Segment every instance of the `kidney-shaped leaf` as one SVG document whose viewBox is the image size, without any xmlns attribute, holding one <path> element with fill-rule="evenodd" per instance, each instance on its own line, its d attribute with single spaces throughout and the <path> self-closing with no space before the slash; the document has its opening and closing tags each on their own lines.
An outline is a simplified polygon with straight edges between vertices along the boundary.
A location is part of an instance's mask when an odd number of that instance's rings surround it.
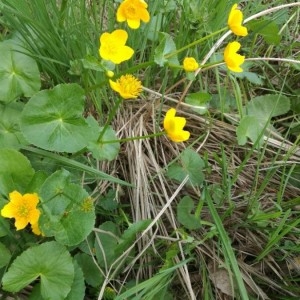
<svg viewBox="0 0 300 300">
<path fill-rule="evenodd" d="M 21 134 L 19 126 L 21 114 L 23 107 L 22 103 L 13 102 L 5 105 L 0 104 L 0 148 L 13 148 L 18 149 L 21 145 L 25 145 L 26 142 L 22 134 Z"/>
<path fill-rule="evenodd" d="M 194 202 L 192 198 L 188 196 L 184 196 L 180 201 L 177 207 L 177 215 L 178 221 L 188 229 L 193 230 L 198 229 L 201 227 L 201 223 L 200 218 L 195 216 L 192 212 L 194 209 Z"/>
<path fill-rule="evenodd" d="M 12 149 L 0 149 L 0 194 L 7 195 L 14 190 L 21 192 L 21 193 L 25 191 L 33 176 L 35 172 L 31 166 L 29 161 L 24 155 L 17 151 Z"/>
<path fill-rule="evenodd" d="M 111 142 L 113 141 L 117 141 L 117 137 L 115 132 L 111 126 L 108 126 L 105 131 L 100 140 L 97 139 L 90 142 L 87 147 L 92 153 L 93 157 L 99 160 L 108 160 L 110 161 L 116 158 L 120 150 L 120 143 L 118 142 Z M 103 129 L 104 131 L 104 127 L 98 127 L 98 124 L 96 128 L 95 126 L 95 131 L 96 133 L 98 129 L 98 137 Z"/>
<path fill-rule="evenodd" d="M 11 40 L 8 40 L 0 43 L 0 51 L 1 55 L 0 68 L 0 102 L 10 102 L 16 99 L 23 94 L 26 97 L 30 97 L 36 93 L 40 88 L 40 76 L 37 64 L 34 59 L 24 53 L 24 49 L 23 49 L 15 42 Z"/>
<path fill-rule="evenodd" d="M 84 148 L 94 135 L 93 131 L 82 115 L 84 108 L 84 90 L 77 84 L 61 84 L 50 90 L 44 90 L 34 95 L 26 105 L 23 111 L 21 121 L 21 129 L 26 139 L 33 144 L 41 148 L 52 151 L 67 152 L 73 153 Z"/>
<path fill-rule="evenodd" d="M 39 277 L 40 277 L 41 287 L 41 293 L 44 299 L 65 299 L 69 292 L 70 292 L 74 277 L 74 267 L 71 256 L 64 246 L 61 245 L 56 242 L 52 241 L 30 248 L 22 253 L 20 256 L 15 259 L 8 271 L 4 274 L 3 281 L 3 289 L 12 292 L 17 292 L 27 286 Z"/>
<path fill-rule="evenodd" d="M 47 178 L 40 190 L 40 194 L 43 212 L 40 218 L 39 223 L 42 231 L 45 236 L 54 236 L 57 241 L 63 244 L 71 246 L 78 244 L 84 240 L 93 229 L 95 221 L 95 214 L 93 201 L 86 191 L 80 186 L 70 182 L 71 180 L 69 172 L 65 170 L 55 172 L 48 178 Z"/>
</svg>

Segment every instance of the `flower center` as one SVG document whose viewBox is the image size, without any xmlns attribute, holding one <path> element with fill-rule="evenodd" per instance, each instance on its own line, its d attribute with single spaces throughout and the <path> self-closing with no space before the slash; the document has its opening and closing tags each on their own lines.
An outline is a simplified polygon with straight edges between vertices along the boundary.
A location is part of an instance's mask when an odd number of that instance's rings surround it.
<svg viewBox="0 0 300 300">
<path fill-rule="evenodd" d="M 127 18 L 132 19 L 136 17 L 137 13 L 136 8 L 132 5 L 128 5 L 130 6 L 126 7 L 126 12 Z"/>
<path fill-rule="evenodd" d="M 121 87 L 125 93 L 129 93 L 135 96 L 137 95 L 142 91 L 140 82 L 133 77 L 129 75 L 126 76 L 122 77 L 121 77 L 119 82 Z"/>
<path fill-rule="evenodd" d="M 23 217 L 24 218 L 28 217 L 29 213 L 29 209 L 27 205 L 23 204 L 24 205 L 20 205 L 18 209 L 18 213 L 19 217 Z"/>
</svg>

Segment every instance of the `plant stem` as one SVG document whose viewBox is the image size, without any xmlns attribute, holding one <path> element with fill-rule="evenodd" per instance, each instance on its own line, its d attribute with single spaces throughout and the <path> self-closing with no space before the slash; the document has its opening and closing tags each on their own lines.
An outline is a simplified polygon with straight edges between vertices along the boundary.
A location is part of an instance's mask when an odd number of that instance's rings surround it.
<svg viewBox="0 0 300 300">
<path fill-rule="evenodd" d="M 214 36 L 227 30 L 227 27 L 226 27 L 212 33 L 211 34 L 197 40 L 175 51 L 169 54 L 165 55 L 165 58 L 168 58 L 175 55 L 200 43 Z"/>
</svg>

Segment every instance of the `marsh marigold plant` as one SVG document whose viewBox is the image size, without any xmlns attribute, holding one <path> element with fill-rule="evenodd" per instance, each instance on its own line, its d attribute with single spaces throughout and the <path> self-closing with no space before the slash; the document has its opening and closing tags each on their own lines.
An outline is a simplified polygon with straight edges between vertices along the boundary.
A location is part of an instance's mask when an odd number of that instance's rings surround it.
<svg viewBox="0 0 300 300">
<path fill-rule="evenodd" d="M 241 10 L 239 9 L 237 4 L 234 4 L 231 9 L 228 19 L 228 25 L 230 29 L 235 35 L 240 36 L 246 36 L 248 33 L 247 28 L 244 26 L 242 26 L 243 18 L 243 14 Z"/>
<path fill-rule="evenodd" d="M 122 75 L 120 78 L 115 81 L 109 80 L 110 85 L 113 90 L 119 93 L 122 98 L 125 99 L 129 99 L 136 98 L 139 96 L 142 91 L 142 86 L 141 81 L 137 79 L 137 78 L 130 74 L 125 74 L 127 75 Z"/>
<path fill-rule="evenodd" d="M 127 21 L 128 26 L 133 29 L 136 29 L 140 27 L 140 22 L 142 21 L 148 23 L 150 19 L 149 11 L 148 13 L 147 9 L 148 5 L 145 1 L 141 0 L 124 0 L 120 5 L 118 8 L 117 13 L 117 20 L 118 22 L 122 22 Z"/>
<path fill-rule="evenodd" d="M 182 142 L 188 140 L 190 136 L 190 132 L 188 131 L 183 130 L 184 127 L 186 123 L 186 119 L 183 117 L 176 117 L 176 109 L 172 108 L 171 108 L 167 111 L 163 124 L 164 128 L 169 139 L 175 142 Z"/>
<path fill-rule="evenodd" d="M 111 61 L 115 64 L 119 64 L 131 58 L 134 54 L 134 50 L 130 47 L 125 45 L 128 39 L 128 35 L 126 31 L 121 29 L 117 29 L 111 33 L 105 32 L 100 37 L 100 43 L 99 54 L 102 59 Z"/>
<path fill-rule="evenodd" d="M 196 71 L 199 67 L 199 65 L 195 58 L 191 57 L 185 57 L 183 61 L 183 67 L 186 72 L 192 72 Z"/>
<path fill-rule="evenodd" d="M 30 223 L 32 227 L 33 232 L 37 234 L 41 234 L 38 227 L 38 221 L 40 214 L 40 210 L 36 208 L 39 201 L 38 195 L 35 193 L 29 193 L 22 195 L 18 191 L 14 191 L 9 194 L 9 203 L 4 206 L 1 211 L 1 216 L 8 218 L 15 218 L 15 226 L 17 230 L 23 229 Z"/>
<path fill-rule="evenodd" d="M 245 56 L 243 56 L 237 53 L 238 50 L 240 49 L 241 45 L 239 42 L 235 41 L 230 43 L 226 46 L 226 47 L 224 51 L 224 59 L 228 69 L 234 72 L 242 72 L 243 70 L 241 67 L 245 60 Z"/>
</svg>

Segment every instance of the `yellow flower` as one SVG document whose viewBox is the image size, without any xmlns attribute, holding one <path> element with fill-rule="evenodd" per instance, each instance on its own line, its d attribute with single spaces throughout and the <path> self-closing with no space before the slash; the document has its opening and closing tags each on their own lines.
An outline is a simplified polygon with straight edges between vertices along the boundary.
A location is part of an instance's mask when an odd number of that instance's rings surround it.
<svg viewBox="0 0 300 300">
<path fill-rule="evenodd" d="M 134 50 L 128 46 L 125 45 L 128 38 L 128 36 L 127 32 L 121 29 L 117 29 L 111 33 L 106 33 L 108 32 L 103 33 L 100 37 L 100 43 L 99 54 L 102 59 L 109 60 L 113 62 L 114 64 L 118 64 L 131 58 L 134 53 Z"/>
<path fill-rule="evenodd" d="M 246 36 L 248 33 L 247 28 L 244 26 L 242 26 L 243 17 L 243 13 L 238 9 L 237 4 L 234 4 L 231 9 L 228 19 L 228 25 L 231 31 L 238 36 Z"/>
<path fill-rule="evenodd" d="M 244 57 L 236 52 L 240 49 L 241 45 L 239 42 L 235 41 L 230 43 L 226 46 L 226 47 L 224 51 L 224 59 L 228 69 L 234 72 L 243 72 L 243 69 L 239 66 L 244 63 L 245 59 L 245 55 Z"/>
<path fill-rule="evenodd" d="M 3 207 L 1 211 L 1 216 L 8 218 L 15 218 L 15 226 L 17 230 L 24 229 L 29 223 L 32 225 L 37 223 L 40 215 L 40 211 L 36 207 L 39 201 L 38 195 L 35 193 L 31 194 L 27 194 L 21 195 L 18 191 L 14 191 L 9 194 L 10 202 Z"/>
<path fill-rule="evenodd" d="M 186 119 L 183 117 L 175 117 L 176 111 L 176 109 L 172 108 L 168 110 L 164 119 L 163 125 L 168 137 L 173 141 L 176 142 L 182 142 L 188 140 L 190 136 L 190 132 L 188 131 L 183 130 L 183 126 L 184 127 L 186 123 Z"/>
<path fill-rule="evenodd" d="M 145 1 L 141 0 L 124 0 L 120 5 L 118 8 L 117 13 L 117 20 L 118 22 L 122 22 L 127 21 L 129 27 L 133 29 L 136 29 L 140 27 L 140 23 L 141 19 L 144 22 L 149 22 L 150 18 L 150 16 L 147 10 L 148 5 Z"/>
<path fill-rule="evenodd" d="M 137 98 L 142 91 L 142 86 L 141 82 L 137 78 L 130 74 L 125 74 L 127 75 L 122 75 L 118 80 L 117 78 L 116 82 L 109 80 L 110 85 L 113 90 L 119 93 L 122 98 L 126 99 Z"/>
<path fill-rule="evenodd" d="M 195 59 L 196 58 L 190 57 L 185 57 L 183 63 L 183 67 L 186 72 L 191 72 L 196 71 L 199 67 L 199 65 Z"/>
</svg>

